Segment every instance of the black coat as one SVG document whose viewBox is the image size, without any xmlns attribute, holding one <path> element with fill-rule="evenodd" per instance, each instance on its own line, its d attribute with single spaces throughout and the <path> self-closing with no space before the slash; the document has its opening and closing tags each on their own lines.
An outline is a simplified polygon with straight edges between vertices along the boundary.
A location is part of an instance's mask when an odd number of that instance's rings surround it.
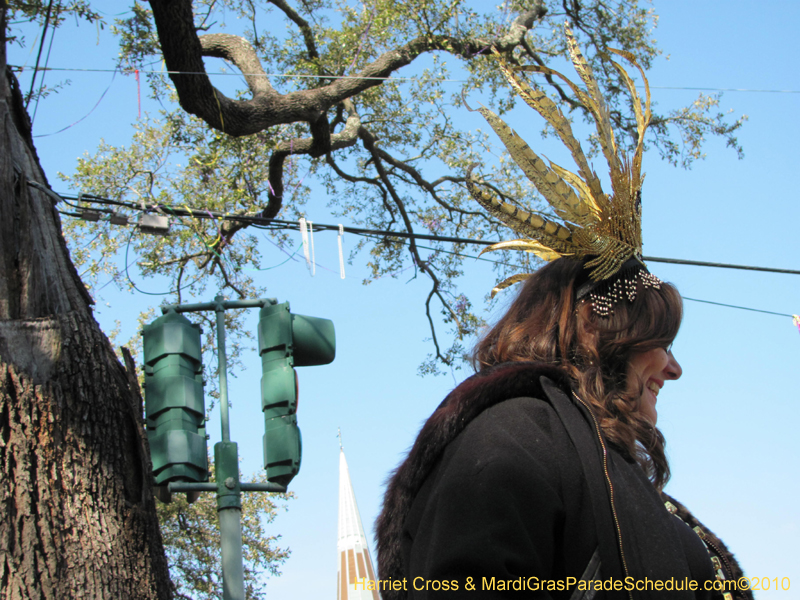
<svg viewBox="0 0 800 600">
<path fill-rule="evenodd" d="M 428 420 L 408 456 L 389 482 L 383 510 L 377 524 L 379 580 L 405 580 L 405 590 L 382 590 L 384 600 L 427 597 L 438 591 L 446 597 L 520 595 L 520 586 L 530 591 L 524 597 L 574 598 L 579 578 L 621 582 L 672 581 L 676 582 L 713 580 L 714 574 L 706 547 L 689 525 L 667 512 L 662 498 L 635 462 L 626 459 L 603 440 L 589 411 L 569 395 L 569 386 L 560 370 L 533 363 L 513 363 L 473 376 L 451 393 Z M 597 598 L 640 598 L 711 599 L 710 591 L 611 590 L 593 596 Z M 732 556 L 725 556 L 734 577 L 738 577 Z M 680 506 L 684 519 L 692 517 Z"/>
</svg>

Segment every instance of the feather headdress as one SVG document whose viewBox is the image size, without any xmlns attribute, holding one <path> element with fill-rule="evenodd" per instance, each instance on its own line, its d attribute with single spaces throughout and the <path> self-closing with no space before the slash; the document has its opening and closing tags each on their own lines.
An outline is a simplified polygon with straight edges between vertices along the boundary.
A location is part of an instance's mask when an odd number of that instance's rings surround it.
<svg viewBox="0 0 800 600">
<path fill-rule="evenodd" d="M 577 174 L 541 158 L 507 125 L 492 111 L 484 107 L 478 109 L 503 142 L 513 159 L 552 207 L 558 219 L 545 218 L 522 210 L 495 197 L 468 173 L 467 185 L 471 195 L 493 215 L 523 238 L 493 244 L 484 251 L 513 249 L 532 252 L 547 262 L 565 255 L 587 260 L 586 265 L 591 281 L 600 282 L 615 276 L 632 258 L 641 262 L 641 190 L 643 178 L 641 166 L 645 133 L 651 118 L 649 85 L 643 71 L 631 53 L 608 48 L 609 52 L 621 56 L 638 68 L 644 81 L 645 93 L 644 107 L 632 79 L 621 65 L 611 60 L 630 94 L 637 125 L 638 143 L 631 158 L 616 146 L 608 108 L 588 62 L 581 53 L 571 30 L 564 25 L 571 60 L 586 88 L 582 88 L 558 72 L 543 66 L 510 67 L 498 54 L 499 68 L 517 93 L 548 122 L 570 151 L 577 166 Z M 610 169 L 612 195 L 604 193 L 599 179 L 590 166 L 580 144 L 574 137 L 569 121 L 543 91 L 534 88 L 516 74 L 520 70 L 537 72 L 559 78 L 567 84 L 595 121 L 600 146 Z M 503 281 L 494 288 L 493 293 L 527 278 L 530 274 L 517 274 Z"/>
</svg>

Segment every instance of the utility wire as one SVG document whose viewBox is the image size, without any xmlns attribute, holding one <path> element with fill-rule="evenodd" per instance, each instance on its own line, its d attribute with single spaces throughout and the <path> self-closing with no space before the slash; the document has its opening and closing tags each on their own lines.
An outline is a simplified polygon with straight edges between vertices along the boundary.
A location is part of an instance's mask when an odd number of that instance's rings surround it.
<svg viewBox="0 0 800 600">
<path fill-rule="evenodd" d="M 747 270 L 778 273 L 785 274 L 795 274 L 800 275 L 800 270 L 783 269 L 764 267 L 742 265 L 738 265 L 723 263 L 696 261 L 681 259 L 675 259 L 652 257 L 643 256 L 642 259 L 646 261 L 694 266 Z"/>
<path fill-rule="evenodd" d="M 385 81 L 390 80 L 396 82 L 420 82 L 418 77 L 369 77 L 354 75 L 316 75 L 277 73 L 210 72 L 206 71 L 199 72 L 162 70 L 145 70 L 139 69 L 139 74 L 220 76 L 243 77 L 270 77 L 277 78 L 349 80 Z M 689 91 L 733 92 L 754 93 L 800 94 L 800 90 L 765 89 L 701 87 L 693 86 L 656 86 L 651 85 L 650 89 Z M 113 72 L 113 69 L 67 68 L 47 67 L 38 69 L 38 71 L 93 72 Z M 439 83 L 469 83 L 470 80 L 442 78 L 427 81 Z M 24 67 L 12 64 L 11 68 L 23 71 Z M 122 72 L 133 75 L 134 70 Z M 643 88 L 645 86 L 639 85 L 637 87 Z"/>
<path fill-rule="evenodd" d="M 181 286 L 174 290 L 169 290 L 165 292 L 154 293 L 145 291 L 136 286 L 129 273 L 129 266 L 133 264 L 136 260 L 136 257 L 130 262 L 128 262 L 128 256 L 133 237 L 135 233 L 135 229 L 132 231 L 126 246 L 125 257 L 125 263 L 124 271 L 131 286 L 140 293 L 151 296 L 164 296 L 184 290 L 190 287 L 200 279 L 203 275 L 201 272 L 198 276 L 190 282 Z M 114 281 L 115 274 L 111 281 Z M 108 285 L 109 281 L 103 286 Z"/>
<path fill-rule="evenodd" d="M 37 95 L 36 102 L 31 120 L 31 124 L 34 123 L 38 108 L 45 86 L 44 82 L 45 78 L 44 72 L 40 80 L 39 91 Z M 53 28 L 50 37 L 50 41 L 46 58 L 44 69 L 47 69 L 51 53 L 55 35 L 55 28 Z M 48 15 L 52 4 L 52 0 L 48 9 Z"/>
<path fill-rule="evenodd" d="M 800 94 L 800 90 L 757 89 L 735 88 L 692 87 L 668 86 L 652 86 L 651 84 L 650 89 L 670 90 L 693 91 L 733 92 L 756 93 L 772 93 L 795 94 Z M 639 88 L 644 86 L 635 86 Z"/>
<path fill-rule="evenodd" d="M 35 84 L 36 76 L 38 71 L 44 71 L 47 69 L 39 69 L 39 65 L 45 41 L 47 31 L 49 24 L 53 0 L 50 0 L 46 13 L 46 17 L 42 32 L 42 36 L 41 38 L 33 75 L 31 83 L 31 87 L 26 104 L 26 110 L 32 97 Z"/>
<path fill-rule="evenodd" d="M 267 219 L 258 216 L 232 215 L 211 211 L 188 208 L 173 207 L 162 205 L 147 206 L 148 211 L 157 211 L 174 216 L 184 216 L 217 220 L 221 219 L 246 223 L 264 229 L 299 230 L 299 222 L 276 219 Z M 499 242 L 496 241 L 417 233 L 371 229 L 348 226 L 343 226 L 343 231 L 359 235 L 389 237 L 488 246 Z M 745 270 L 800 275 L 800 270 L 784 269 L 745 265 L 643 256 L 644 261 L 684 265 Z M 82 201 L 119 206 L 140 211 L 141 207 L 131 203 L 112 200 L 90 195 L 82 194 L 78 196 L 61 196 L 61 198 Z M 313 232 L 332 231 L 339 232 L 339 224 L 325 224 L 314 222 L 311 227 Z"/>
<path fill-rule="evenodd" d="M 59 130 L 50 133 L 33 135 L 34 138 L 46 137 L 58 134 L 78 124 L 91 115 L 100 104 L 113 84 L 116 75 L 119 70 L 114 70 L 111 81 L 107 87 L 100 96 L 98 100 L 91 110 L 78 120 L 66 126 Z M 38 105 L 38 99 L 37 101 L 37 107 Z"/>
<path fill-rule="evenodd" d="M 140 69 L 139 74 L 174 75 L 197 75 L 206 76 L 210 75 L 240 77 L 267 77 L 282 78 L 348 80 L 346 79 L 363 80 L 386 81 L 388 80 L 410 82 L 421 80 L 412 76 L 408 78 L 394 77 L 369 77 L 353 75 L 343 75 L 339 76 L 331 75 L 314 75 L 279 73 L 251 73 L 229 72 L 210 72 L 206 71 L 198 72 L 162 70 L 146 70 Z M 37 69 L 41 71 L 84 72 L 111 72 L 111 69 L 69 68 L 48 67 Z M 434 81 L 445 83 L 465 83 L 470 80 L 462 80 L 442 78 Z M 20 72 L 24 71 L 24 66 L 9 65 L 12 69 L 16 69 Z M 125 74 L 134 74 L 134 70 L 126 71 Z"/>
<path fill-rule="evenodd" d="M 681 296 L 683 300 L 767 314 L 784 317 L 795 318 L 791 314 L 765 310 Z M 129 267 L 136 259 L 127 264 L 128 251 L 126 247 L 126 266 L 117 273 L 124 271 L 130 284 L 140 293 L 157 296 L 166 295 L 185 289 L 200 279 L 203 275 L 198 275 L 193 281 L 181 287 L 177 290 L 158 293 L 147 292 L 137 287 L 132 280 L 128 271 Z M 717 266 L 731 268 L 760 269 L 757 267 L 746 267 L 716 263 L 704 263 L 697 261 L 682 261 L 674 259 L 658 259 L 650 258 L 654 263 L 658 261 L 679 264 L 706 266 Z M 418 245 L 418 248 L 469 258 L 506 266 L 512 266 L 507 263 L 477 256 L 467 255 L 462 253 Z M 260 271 L 267 271 L 281 266 L 294 258 L 300 247 L 299 244 L 293 253 L 282 262 L 274 266 L 255 270 Z M 80 216 L 73 213 L 61 213 L 70 216 Z M 102 289 L 113 281 L 113 278 L 99 289 Z M 765 269 L 769 271 L 786 272 L 782 270 Z M 373 234 L 366 234 L 365 237 L 377 237 Z M 321 265 L 317 265 L 324 269 L 333 272 Z M 128 243 L 129 249 L 133 231 Z M 407 270 L 410 266 L 400 272 Z"/>
<path fill-rule="evenodd" d="M 794 318 L 795 315 L 790 314 L 764 310 L 717 302 L 691 298 L 681 295 L 681 299 L 690 301 L 744 310 L 785 317 Z M 644 260 L 649 260 L 652 262 L 662 262 L 691 265 L 696 266 L 713 266 L 731 268 L 753 269 L 753 267 L 746 267 L 735 265 L 728 265 L 716 263 L 703 263 L 696 261 L 680 261 L 673 259 L 660 259 L 643 257 Z M 479 256 L 472 256 L 442 249 L 437 249 L 420 245 L 416 247 L 444 253 L 483 261 L 506 266 L 514 266 L 508 263 L 493 260 Z M 763 270 L 774 271 L 771 269 L 765 269 Z"/>
<path fill-rule="evenodd" d="M 720 306 L 768 314 L 792 318 L 795 316 L 790 314 L 763 310 L 751 308 L 717 302 L 698 299 L 682 296 L 683 299 L 695 302 L 703 303 Z"/>
<path fill-rule="evenodd" d="M 222 213 L 192 209 L 188 207 L 183 209 L 159 205 L 147 206 L 147 211 L 157 210 L 163 213 L 178 217 L 187 216 L 194 218 L 220 219 L 247 222 L 260 229 L 271 230 L 299 230 L 299 222 L 248 216 L 227 215 Z M 372 238 L 380 238 L 393 237 L 407 239 L 411 238 L 444 242 L 479 245 L 490 245 L 497 242 L 475 239 L 370 229 L 342 226 L 343 231 Z M 787 274 L 800 274 L 798 270 L 781 269 L 721 263 L 644 256 L 643 260 L 654 262 L 685 265 L 760 271 Z M 139 206 L 132 203 L 122 202 L 91 195 L 82 194 L 78 196 L 67 197 L 74 200 L 118 206 L 135 210 L 142 210 Z M 684 300 L 773 315 L 794 318 L 795 315 L 681 296 Z M 447 250 L 418 245 L 419 248 L 507 266 L 509 263 Z M 340 225 L 314 223 L 309 225 L 313 231 L 339 231 Z M 166 295 L 173 292 L 153 293 L 143 291 L 134 284 L 128 271 L 129 263 L 124 269 L 129 282 L 137 291 L 149 295 Z M 299 245 L 291 256 L 281 263 L 272 267 L 257 270 L 264 271 L 281 266 L 293 258 L 299 249 Z M 133 235 L 133 231 L 126 247 L 126 262 Z M 198 275 L 192 282 L 179 288 L 181 290 L 195 283 L 202 275 Z M 81 217 L 78 213 L 61 213 L 67 216 Z"/>
</svg>

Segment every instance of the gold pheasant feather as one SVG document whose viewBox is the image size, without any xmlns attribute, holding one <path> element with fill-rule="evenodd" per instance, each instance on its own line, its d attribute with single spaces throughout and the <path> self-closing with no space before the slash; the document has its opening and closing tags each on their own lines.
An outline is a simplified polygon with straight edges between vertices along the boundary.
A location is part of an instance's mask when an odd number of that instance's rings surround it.
<svg viewBox="0 0 800 600">
<path fill-rule="evenodd" d="M 557 215 L 566 221 L 581 222 L 589 215 L 590 209 L 580 199 L 572 188 L 559 176 L 557 172 L 548 167 L 542 159 L 531 150 L 527 143 L 523 140 L 494 113 L 485 107 L 480 107 L 479 111 L 502 140 L 513 159 L 537 188 L 550 199 L 550 203 Z"/>
<path fill-rule="evenodd" d="M 569 228 L 550 219 L 523 210 L 509 203 L 499 200 L 484 188 L 479 187 L 479 183 L 474 180 L 471 173 L 473 165 L 468 172 L 467 187 L 471 194 L 487 211 L 509 227 L 523 235 L 527 235 L 530 239 L 524 241 L 534 241 L 538 240 L 548 248 L 560 253 L 569 253 L 569 249 L 572 245 L 571 238 L 572 234 Z"/>
<path fill-rule="evenodd" d="M 467 186 L 472 196 L 496 218 L 524 237 L 495 244 L 483 251 L 516 249 L 531 252 L 548 261 L 567 255 L 589 259 L 586 264 L 591 279 L 598 281 L 614 276 L 626 261 L 633 257 L 641 258 L 641 189 L 643 178 L 641 167 L 645 133 L 651 118 L 649 86 L 643 70 L 631 53 L 613 49 L 608 50 L 633 64 L 640 71 L 645 87 L 644 107 L 632 79 L 621 65 L 606 57 L 618 72 L 631 98 L 637 126 L 638 140 L 632 159 L 617 147 L 607 105 L 589 63 L 582 54 L 571 30 L 565 25 L 568 51 L 573 64 L 586 88 L 582 88 L 557 71 L 539 65 L 511 68 L 495 50 L 500 70 L 518 94 L 547 121 L 570 151 L 578 168 L 577 174 L 540 157 L 496 114 L 484 107 L 477 109 L 497 134 L 512 157 L 554 210 L 560 222 L 525 211 L 496 197 L 472 175 L 473 166 L 468 171 Z M 592 116 L 597 130 L 599 143 L 610 170 L 612 195 L 604 194 L 599 178 L 591 168 L 578 140 L 574 136 L 569 122 L 554 102 L 519 76 L 519 71 L 537 72 L 557 77 L 566 83 Z M 527 278 L 531 274 L 519 274 L 506 279 L 495 287 L 493 293 Z"/>
</svg>

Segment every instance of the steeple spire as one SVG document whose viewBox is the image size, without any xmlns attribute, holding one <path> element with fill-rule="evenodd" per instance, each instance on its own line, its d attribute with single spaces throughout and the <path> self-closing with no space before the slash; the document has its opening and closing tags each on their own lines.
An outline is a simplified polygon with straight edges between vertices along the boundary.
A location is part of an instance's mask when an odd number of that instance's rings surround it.
<svg viewBox="0 0 800 600">
<path fill-rule="evenodd" d="M 380 600 L 377 591 L 366 589 L 368 585 L 354 585 L 363 580 L 365 584 L 370 580 L 374 582 L 376 578 L 369 553 L 368 546 L 350 478 L 349 471 L 341 443 L 341 431 L 339 431 L 340 449 L 339 474 L 339 492 L 338 537 L 337 547 L 339 560 L 337 594 L 337 600 Z"/>
</svg>

